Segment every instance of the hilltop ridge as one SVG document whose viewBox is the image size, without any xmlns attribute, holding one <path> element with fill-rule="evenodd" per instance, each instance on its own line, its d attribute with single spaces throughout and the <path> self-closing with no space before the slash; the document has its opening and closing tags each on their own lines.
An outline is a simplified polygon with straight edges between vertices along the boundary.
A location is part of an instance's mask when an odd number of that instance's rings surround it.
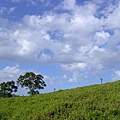
<svg viewBox="0 0 120 120">
<path fill-rule="evenodd" d="M 120 80 L 114 82 L 102 84 L 103 85 L 94 85 L 88 86 L 72 89 L 66 90 L 62 90 L 50 93 L 43 94 L 31 96 L 10 98 L 6 98 L 0 99 L 0 120 L 119 120 L 120 118 Z"/>
</svg>

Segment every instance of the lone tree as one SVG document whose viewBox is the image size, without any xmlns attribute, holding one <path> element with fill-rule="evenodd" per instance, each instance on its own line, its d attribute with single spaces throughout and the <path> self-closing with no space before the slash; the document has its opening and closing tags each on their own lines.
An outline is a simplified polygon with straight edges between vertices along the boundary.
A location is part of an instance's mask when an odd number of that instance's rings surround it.
<svg viewBox="0 0 120 120">
<path fill-rule="evenodd" d="M 22 76 L 21 74 L 17 81 L 17 84 L 21 86 L 21 87 L 25 87 L 29 89 L 28 94 L 32 95 L 39 94 L 39 90 L 41 89 L 45 89 L 43 88 L 47 86 L 46 85 L 44 81 L 43 80 L 44 77 L 41 75 L 40 74 L 36 75 L 35 73 L 31 72 L 26 72 L 25 75 Z"/>
<path fill-rule="evenodd" d="M 16 86 L 14 81 L 9 81 L 5 82 L 2 82 L 0 85 L 0 97 L 6 98 L 7 97 L 12 97 L 14 95 L 11 93 L 16 92 L 17 92 L 18 87 Z"/>
</svg>

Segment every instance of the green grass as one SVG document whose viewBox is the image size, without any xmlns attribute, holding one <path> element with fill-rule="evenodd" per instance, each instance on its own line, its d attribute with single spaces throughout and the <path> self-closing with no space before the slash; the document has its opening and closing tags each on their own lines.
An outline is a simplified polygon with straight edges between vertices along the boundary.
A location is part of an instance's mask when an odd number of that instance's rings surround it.
<svg viewBox="0 0 120 120">
<path fill-rule="evenodd" d="M 55 92 L 31 96 L 22 97 L 10 98 L 6 98 L 0 99 L 0 120 L 120 120 L 120 80 L 118 81 L 101 85 L 94 85 L 78 88 L 67 90 L 63 90 Z"/>
</svg>

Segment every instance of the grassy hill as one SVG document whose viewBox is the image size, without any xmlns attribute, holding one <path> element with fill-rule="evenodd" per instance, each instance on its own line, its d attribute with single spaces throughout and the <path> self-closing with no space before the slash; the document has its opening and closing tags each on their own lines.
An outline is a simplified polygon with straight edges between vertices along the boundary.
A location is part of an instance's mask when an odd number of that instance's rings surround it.
<svg viewBox="0 0 120 120">
<path fill-rule="evenodd" d="M 33 96 L 24 97 L 8 98 L 0 99 L 0 120 L 120 120 L 120 80 L 118 81 L 101 85 L 94 85 L 78 88 L 67 90 L 62 90 L 55 92 L 44 94 L 37 95 Z"/>
</svg>

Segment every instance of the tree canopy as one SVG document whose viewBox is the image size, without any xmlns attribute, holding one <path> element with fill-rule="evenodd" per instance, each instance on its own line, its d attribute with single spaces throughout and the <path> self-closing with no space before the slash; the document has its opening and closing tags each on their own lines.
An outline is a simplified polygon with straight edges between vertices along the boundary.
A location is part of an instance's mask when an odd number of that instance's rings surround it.
<svg viewBox="0 0 120 120">
<path fill-rule="evenodd" d="M 6 82 L 2 82 L 0 85 L 0 97 L 4 97 L 2 98 L 8 97 L 12 97 L 14 95 L 11 93 L 16 92 L 17 92 L 18 87 L 16 86 L 14 81 L 8 81 Z"/>
<path fill-rule="evenodd" d="M 26 72 L 25 75 L 20 75 L 20 76 L 17 81 L 17 84 L 21 86 L 22 87 L 28 88 L 29 89 L 28 94 L 34 95 L 35 94 L 39 94 L 39 90 L 41 89 L 45 89 L 43 88 L 47 86 L 46 85 L 44 81 L 43 80 L 44 77 L 41 75 L 40 74 L 36 75 L 35 73 L 31 72 Z"/>
</svg>

